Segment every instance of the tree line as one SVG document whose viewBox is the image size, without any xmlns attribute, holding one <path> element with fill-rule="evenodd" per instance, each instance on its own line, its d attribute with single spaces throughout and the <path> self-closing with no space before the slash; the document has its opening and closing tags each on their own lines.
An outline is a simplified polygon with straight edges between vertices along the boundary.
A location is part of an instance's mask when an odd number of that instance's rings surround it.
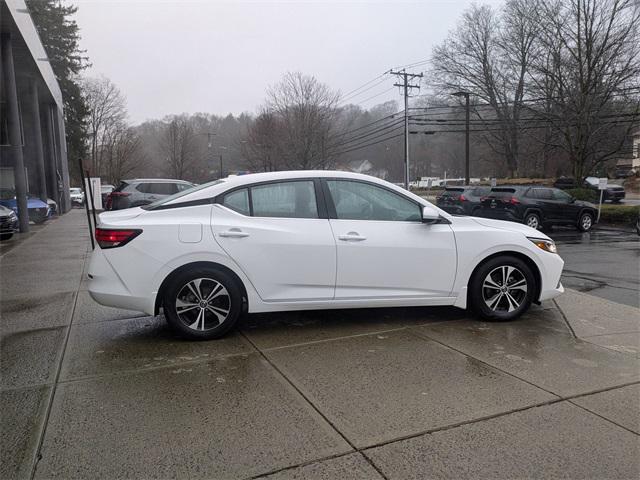
<svg viewBox="0 0 640 480">
<path fill-rule="evenodd" d="M 467 92 L 470 98 L 471 176 L 530 176 L 545 177 L 570 174 L 578 178 L 608 170 L 620 156 L 629 154 L 630 135 L 640 119 L 640 4 L 633 0 L 507 0 L 499 9 L 477 4 L 464 11 L 458 24 L 421 65 L 427 63 L 422 94 L 410 100 L 412 179 L 422 176 L 462 176 L 464 155 L 465 106 L 455 92 Z M 107 77 L 89 78 L 80 74 L 90 63 L 80 48 L 78 26 L 69 19 L 76 9 L 52 0 L 27 2 L 64 93 L 71 172 L 77 180 L 76 157 L 84 158 L 84 168 L 112 184 L 132 176 L 166 176 L 200 183 L 229 173 L 303 169 L 346 168 L 401 182 L 403 174 L 403 113 L 395 100 L 366 108 L 355 101 L 362 92 L 376 93 L 375 88 L 392 80 L 384 75 L 344 95 L 310 75 L 291 71 L 266 90 L 264 102 L 257 113 L 221 116 L 209 113 L 177 114 L 135 125 L 128 120 L 125 95 Z"/>
</svg>

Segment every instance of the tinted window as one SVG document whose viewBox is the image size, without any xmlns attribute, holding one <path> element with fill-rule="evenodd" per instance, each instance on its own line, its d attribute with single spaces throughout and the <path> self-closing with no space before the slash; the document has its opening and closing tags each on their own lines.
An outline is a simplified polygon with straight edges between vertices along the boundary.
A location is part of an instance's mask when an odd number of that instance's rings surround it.
<svg viewBox="0 0 640 480">
<path fill-rule="evenodd" d="M 397 221 L 422 221 L 421 210 L 419 205 L 393 192 L 371 184 L 359 182 L 334 180 L 328 180 L 328 185 L 335 206 L 338 219 Z"/>
<path fill-rule="evenodd" d="M 250 213 L 249 202 L 248 189 L 244 188 L 246 189 L 237 190 L 228 194 L 224 196 L 223 205 L 233 210 L 248 216 Z"/>
<path fill-rule="evenodd" d="M 572 197 L 568 194 L 561 190 L 552 190 L 553 198 L 558 201 L 568 202 L 570 201 Z"/>
<path fill-rule="evenodd" d="M 535 189 L 535 195 L 537 199 L 550 200 L 554 199 L 553 198 L 553 194 L 551 189 L 543 188 L 537 188 L 539 189 Z"/>
<path fill-rule="evenodd" d="M 172 195 L 178 192 L 175 184 L 171 183 L 167 183 L 163 182 L 164 183 L 151 183 L 147 184 L 146 189 L 146 193 L 152 194 L 163 195 Z"/>
<path fill-rule="evenodd" d="M 491 187 L 478 187 L 474 189 L 473 188 L 472 194 L 475 196 L 483 196 L 488 195 L 491 191 Z"/>
<path fill-rule="evenodd" d="M 253 216 L 272 217 L 303 218 L 319 218 L 318 213 L 314 185 L 313 181 L 291 181 L 251 187 L 251 192 L 253 211 Z"/>
<path fill-rule="evenodd" d="M 134 185 L 134 188 L 138 191 L 142 193 L 147 193 L 147 187 L 149 187 L 149 184 L 145 184 L 141 183 L 141 184 Z"/>
</svg>

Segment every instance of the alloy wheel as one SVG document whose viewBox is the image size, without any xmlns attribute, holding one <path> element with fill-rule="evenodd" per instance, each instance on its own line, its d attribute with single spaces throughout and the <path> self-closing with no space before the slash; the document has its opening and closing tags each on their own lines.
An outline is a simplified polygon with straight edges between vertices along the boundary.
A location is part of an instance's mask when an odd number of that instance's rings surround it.
<svg viewBox="0 0 640 480">
<path fill-rule="evenodd" d="M 482 286 L 482 293 L 485 304 L 494 312 L 512 312 L 518 309 L 526 299 L 528 286 L 525 275 L 516 267 L 509 265 L 504 265 L 491 270 L 484 280 Z"/>
<path fill-rule="evenodd" d="M 175 310 L 179 320 L 191 329 L 198 331 L 210 330 L 223 324 L 228 319 L 231 308 L 231 298 L 226 288 L 219 282 L 210 278 L 198 278 L 189 281 L 179 291 L 175 300 Z"/>
<path fill-rule="evenodd" d="M 586 231 L 590 229 L 592 225 L 592 219 L 590 215 L 586 214 L 582 216 L 582 229 Z"/>
<path fill-rule="evenodd" d="M 535 215 L 531 215 L 527 217 L 526 225 L 530 227 L 536 229 L 540 228 L 539 227 L 539 220 L 537 216 Z"/>
</svg>

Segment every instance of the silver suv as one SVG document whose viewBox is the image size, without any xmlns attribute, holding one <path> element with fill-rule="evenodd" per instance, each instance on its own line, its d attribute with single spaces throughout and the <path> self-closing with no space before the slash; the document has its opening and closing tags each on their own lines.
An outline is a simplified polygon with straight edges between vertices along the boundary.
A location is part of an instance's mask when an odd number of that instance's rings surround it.
<svg viewBox="0 0 640 480">
<path fill-rule="evenodd" d="M 108 195 L 105 207 L 106 210 L 116 210 L 146 205 L 166 197 L 193 187 L 195 185 L 184 180 L 164 179 L 134 179 L 122 181 L 118 187 Z"/>
</svg>

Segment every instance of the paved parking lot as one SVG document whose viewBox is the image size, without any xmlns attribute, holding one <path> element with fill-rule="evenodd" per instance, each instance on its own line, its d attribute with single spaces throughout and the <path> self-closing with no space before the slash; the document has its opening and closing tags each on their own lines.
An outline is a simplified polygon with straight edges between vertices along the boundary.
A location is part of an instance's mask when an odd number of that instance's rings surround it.
<svg viewBox="0 0 640 480">
<path fill-rule="evenodd" d="M 557 300 L 534 308 L 517 323 L 492 324 L 475 321 L 457 308 L 419 308 L 266 314 L 246 316 L 239 331 L 220 341 L 188 342 L 173 336 L 162 319 L 98 306 L 88 297 L 83 272 L 90 249 L 83 211 L 72 211 L 1 256 L 1 376 L 2 420 L 0 478 L 393 478 L 638 478 L 640 474 L 640 309 L 571 290 Z"/>
</svg>

